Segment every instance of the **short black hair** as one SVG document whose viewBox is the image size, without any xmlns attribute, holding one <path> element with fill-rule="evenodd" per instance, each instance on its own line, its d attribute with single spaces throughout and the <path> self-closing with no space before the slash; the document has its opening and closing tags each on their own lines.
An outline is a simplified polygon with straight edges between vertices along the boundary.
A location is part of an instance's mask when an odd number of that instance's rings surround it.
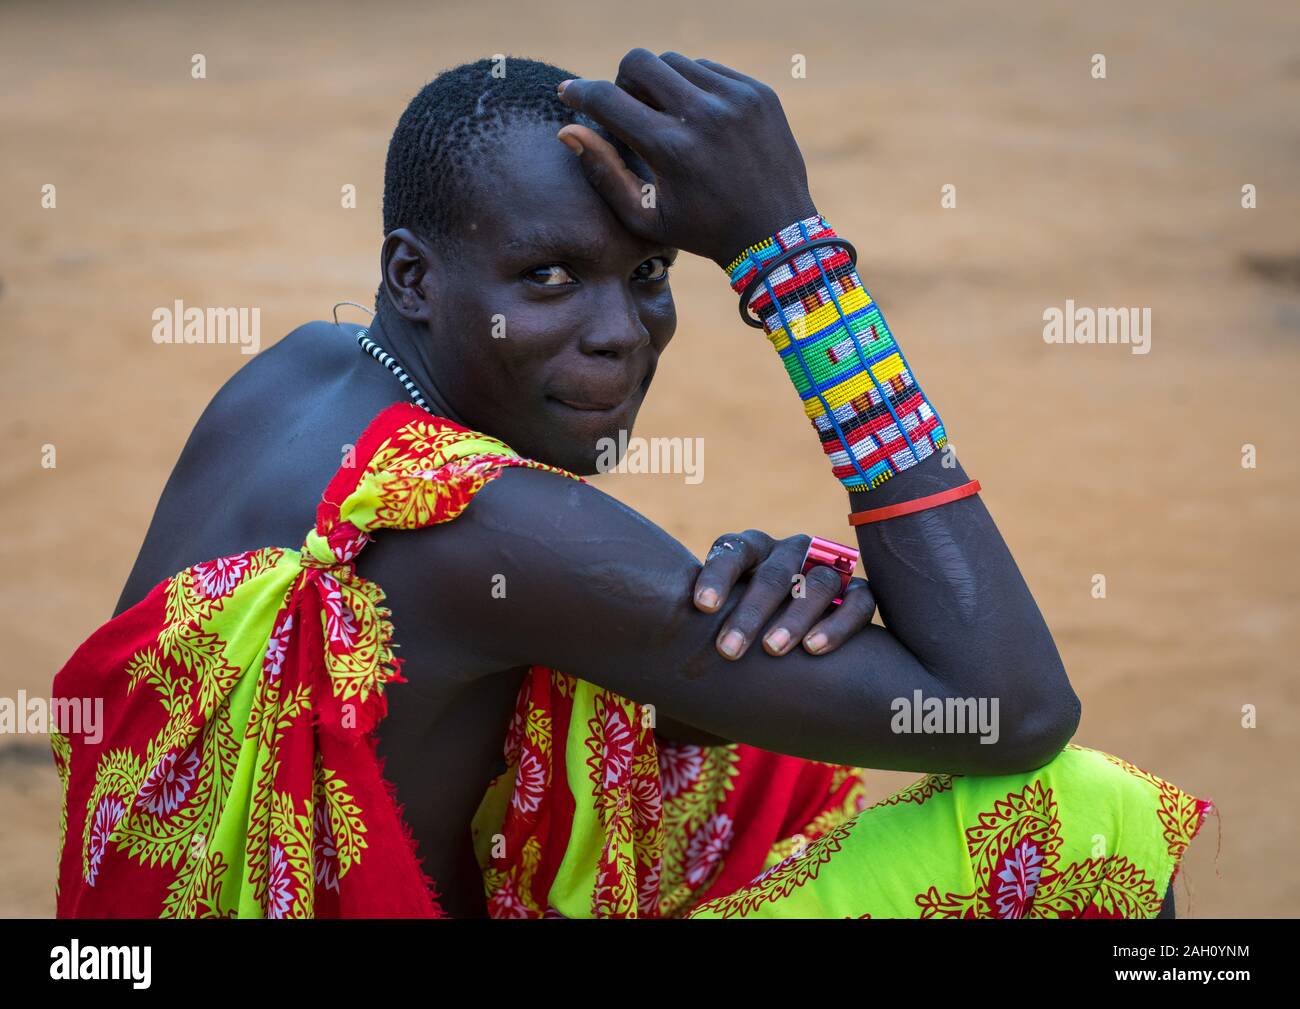
<svg viewBox="0 0 1300 1009">
<path fill-rule="evenodd" d="M 596 124 L 562 103 L 554 90 L 560 81 L 581 76 L 548 63 L 531 59 L 502 56 L 462 64 L 442 73 L 424 86 L 408 105 L 394 131 L 387 153 L 383 203 L 384 234 L 405 226 L 428 241 L 437 243 L 452 239 L 462 223 L 471 174 L 485 148 L 511 125 L 530 122 L 563 124 L 577 121 L 596 129 Z"/>
</svg>

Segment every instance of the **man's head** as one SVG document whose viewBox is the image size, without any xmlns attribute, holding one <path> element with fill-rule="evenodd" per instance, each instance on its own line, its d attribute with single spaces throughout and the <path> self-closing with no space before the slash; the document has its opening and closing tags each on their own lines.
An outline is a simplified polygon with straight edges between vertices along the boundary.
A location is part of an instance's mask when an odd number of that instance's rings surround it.
<svg viewBox="0 0 1300 1009">
<path fill-rule="evenodd" d="M 501 438 L 522 453 L 580 473 L 593 473 L 605 439 L 631 429 L 661 352 L 674 334 L 675 312 L 666 272 L 677 251 L 632 237 L 587 182 L 576 158 L 554 135 L 561 126 L 574 121 L 598 129 L 562 104 L 554 93 L 559 81 L 578 76 L 542 62 L 513 59 L 470 63 L 441 74 L 415 97 L 401 118 L 390 145 L 385 176 L 383 274 L 377 305 L 383 332 L 405 334 L 393 349 L 445 406 L 468 425 Z M 629 166 L 645 174 L 632 152 L 618 145 Z"/>
</svg>

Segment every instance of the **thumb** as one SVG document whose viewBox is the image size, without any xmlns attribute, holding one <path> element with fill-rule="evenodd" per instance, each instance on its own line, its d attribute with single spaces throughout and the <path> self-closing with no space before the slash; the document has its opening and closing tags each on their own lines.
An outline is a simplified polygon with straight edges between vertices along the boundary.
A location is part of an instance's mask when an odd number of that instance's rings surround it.
<svg viewBox="0 0 1300 1009">
<path fill-rule="evenodd" d="M 648 184 L 628 167 L 611 143 L 588 127 L 569 123 L 558 131 L 557 138 L 572 150 L 578 158 L 587 180 L 631 233 L 648 238 L 654 237 L 657 216 L 653 201 L 648 208 L 643 201 L 644 187 Z"/>
</svg>

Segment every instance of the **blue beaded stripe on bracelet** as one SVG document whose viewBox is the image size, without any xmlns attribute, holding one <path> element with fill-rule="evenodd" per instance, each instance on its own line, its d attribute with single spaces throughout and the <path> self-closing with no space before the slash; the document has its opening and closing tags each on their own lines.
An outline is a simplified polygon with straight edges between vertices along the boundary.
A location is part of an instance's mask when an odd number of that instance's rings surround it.
<svg viewBox="0 0 1300 1009">
<path fill-rule="evenodd" d="M 861 477 L 864 483 L 869 483 L 869 479 L 852 450 L 845 434 L 840 426 L 833 410 L 821 391 L 805 360 L 799 351 L 784 314 L 784 310 L 777 298 L 768 278 L 764 278 L 763 283 L 787 333 L 795 350 L 796 357 L 825 412 L 826 417 L 846 449 L 854 468 Z M 815 250 L 811 254 L 815 260 L 821 250 Z M 761 269 L 760 265 L 754 259 L 754 268 Z"/>
<path fill-rule="evenodd" d="M 888 409 L 914 458 L 919 462 L 921 458 L 893 404 L 882 387 L 865 355 L 857 335 L 850 326 L 839 300 L 835 294 L 834 288 L 823 267 L 820 258 L 814 257 L 822 281 L 843 325 L 853 344 L 859 360 L 863 368 L 871 378 L 874 385 Z M 798 343 L 789 329 L 782 313 L 782 323 L 791 339 L 792 344 L 803 362 Z M 810 240 L 805 224 L 801 221 L 797 224 L 805 241 Z M 903 361 L 904 367 L 911 371 L 908 367 L 896 340 L 893 340 L 894 345 Z M 881 319 L 888 334 L 892 340 L 892 334 L 885 323 L 882 314 Z M 775 300 L 775 293 L 768 284 L 769 295 Z M 852 451 L 846 440 L 845 447 L 852 456 Z M 863 288 L 869 299 L 871 295 Z"/>
</svg>

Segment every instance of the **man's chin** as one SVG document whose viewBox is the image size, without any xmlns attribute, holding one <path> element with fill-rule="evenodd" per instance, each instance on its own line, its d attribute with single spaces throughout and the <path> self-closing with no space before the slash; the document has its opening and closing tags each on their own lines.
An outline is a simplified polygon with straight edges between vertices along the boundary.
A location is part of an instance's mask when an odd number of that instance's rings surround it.
<svg viewBox="0 0 1300 1009">
<path fill-rule="evenodd" d="M 641 397 L 637 396 L 623 408 L 611 411 L 593 411 L 579 410 L 548 402 L 544 409 L 511 418 L 508 424 L 501 417 L 494 430 L 484 431 L 502 440 L 522 456 L 584 477 L 612 471 L 626 451 L 641 404 Z"/>
<path fill-rule="evenodd" d="M 533 457 L 581 476 L 589 476 L 613 470 L 626 450 L 641 403 L 635 402 L 618 411 L 585 411 L 562 409 L 555 418 L 543 452 L 547 457 L 539 455 Z"/>
<path fill-rule="evenodd" d="M 553 443 L 536 451 L 531 452 L 520 450 L 520 454 L 535 461 L 564 470 L 577 476 L 588 477 L 609 471 L 617 462 L 617 440 L 614 448 L 607 453 L 595 450 L 583 444 L 565 443 L 558 445 Z"/>
<path fill-rule="evenodd" d="M 594 437 L 581 437 L 568 442 L 564 454 L 569 462 L 562 467 L 580 476 L 590 476 L 613 471 L 626 452 L 629 441 L 632 436 L 631 420 L 604 428 Z"/>
</svg>

